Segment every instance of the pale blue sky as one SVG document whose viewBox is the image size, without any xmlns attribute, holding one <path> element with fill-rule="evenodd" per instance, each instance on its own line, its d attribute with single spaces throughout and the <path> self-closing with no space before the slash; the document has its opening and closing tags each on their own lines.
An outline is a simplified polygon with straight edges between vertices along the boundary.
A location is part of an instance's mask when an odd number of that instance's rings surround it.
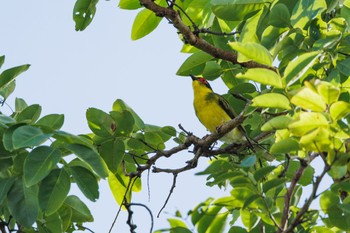
<svg viewBox="0 0 350 233">
<path fill-rule="evenodd" d="M 192 96 L 191 79 L 174 75 L 187 56 L 179 53 L 182 45 L 174 28 L 165 21 L 150 35 L 138 41 L 131 41 L 130 37 L 132 24 L 137 11 L 126 11 L 118 9 L 116 1 L 99 1 L 95 18 L 91 25 L 84 32 L 75 32 L 72 17 L 74 1 L 47 1 L 43 0 L 29 1 L 12 0 L 10 1 L 0 0 L 0 54 L 6 55 L 5 68 L 29 63 L 32 67 L 18 78 L 16 92 L 11 96 L 24 98 L 30 104 L 38 103 L 42 106 L 44 115 L 51 113 L 65 113 L 65 122 L 63 130 L 77 134 L 89 132 L 85 118 L 85 110 L 90 107 L 95 107 L 108 112 L 115 99 L 120 98 L 126 102 L 142 117 L 145 122 L 162 126 L 169 125 L 176 126 L 180 123 L 188 130 L 202 137 L 206 132 L 195 117 L 192 105 Z M 205 177 L 194 177 L 192 172 L 179 175 L 176 188 L 165 210 L 159 219 L 155 218 L 155 229 L 168 226 L 165 220 L 178 208 L 185 213 L 207 197 L 218 194 L 217 189 L 209 189 L 205 187 Z M 95 218 L 96 222 L 86 225 L 96 232 L 107 232 L 118 208 L 104 180 L 100 187 L 100 198 L 95 204 L 85 199 Z M 167 197 L 172 181 L 172 176 L 167 174 L 150 174 L 151 198 L 149 203 L 146 185 L 141 193 L 135 196 L 135 201 L 147 204 L 154 211 L 154 218 Z M 135 222 L 138 226 L 137 232 L 149 232 L 149 218 L 144 209 L 135 207 Z M 190 157 L 190 153 L 182 153 L 157 165 L 167 167 L 182 166 Z M 129 232 L 125 223 L 126 215 L 123 211 L 113 232 Z M 227 88 L 220 82 L 215 82 L 214 89 L 221 88 L 223 93 Z M 197 172 L 204 168 L 207 163 L 203 158 Z M 9 98 L 8 103 L 14 107 L 14 98 Z M 71 191 L 82 195 L 75 189 Z"/>
</svg>

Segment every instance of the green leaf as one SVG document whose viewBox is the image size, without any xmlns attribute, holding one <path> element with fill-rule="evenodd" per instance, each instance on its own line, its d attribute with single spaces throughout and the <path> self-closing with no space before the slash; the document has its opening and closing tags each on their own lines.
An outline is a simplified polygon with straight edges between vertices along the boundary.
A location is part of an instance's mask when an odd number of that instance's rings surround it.
<svg viewBox="0 0 350 233">
<path fill-rule="evenodd" d="M 118 173 L 114 174 L 111 172 L 109 172 L 108 181 L 109 186 L 112 193 L 118 205 L 122 205 L 124 198 L 125 198 L 128 203 L 130 203 L 131 197 L 131 191 L 129 190 L 127 190 L 128 183 L 130 179 L 130 178 Z"/>
<path fill-rule="evenodd" d="M 221 75 L 223 71 L 220 65 L 215 61 L 208 61 L 205 66 L 205 67 L 203 71 L 203 77 L 204 77 L 208 80 L 213 80 L 217 78 Z"/>
<path fill-rule="evenodd" d="M 260 181 L 261 180 L 267 175 L 273 171 L 276 167 L 274 166 L 268 166 L 260 168 L 254 172 L 254 178 L 256 181 Z"/>
<path fill-rule="evenodd" d="M 300 28 L 302 29 L 315 18 L 327 9 L 327 5 L 325 1 L 323 0 L 311 1 L 299 0 L 297 4 L 294 8 L 291 17 L 291 24 L 292 24 L 294 28 Z"/>
<path fill-rule="evenodd" d="M 347 165 L 339 166 L 333 165 L 330 170 L 328 174 L 334 179 L 340 179 L 344 178 L 344 177 L 347 173 Z"/>
<path fill-rule="evenodd" d="M 326 227 L 318 226 L 314 226 L 316 227 L 312 227 L 311 230 L 310 228 L 311 232 L 316 233 L 334 233 L 334 231 Z"/>
<path fill-rule="evenodd" d="M 299 80 L 302 81 L 305 76 L 305 75 L 309 69 L 313 66 L 317 59 L 321 54 L 319 51 L 314 51 L 316 52 L 311 52 L 305 53 L 299 56 L 295 59 L 289 62 L 285 70 L 283 78 L 287 84 L 287 86 L 290 86 Z"/>
<path fill-rule="evenodd" d="M 252 69 L 248 69 L 245 73 L 240 73 L 236 75 L 236 78 L 248 79 L 249 80 L 261 83 L 261 84 L 268 85 L 278 88 L 284 88 L 281 77 L 275 72 L 267 69 L 259 68 L 250 68 Z"/>
<path fill-rule="evenodd" d="M 88 123 L 89 128 L 91 129 L 93 133 L 101 137 L 109 137 L 113 135 L 114 134 L 113 129 L 115 125 L 115 123 L 113 119 L 110 115 L 106 113 L 101 110 L 94 108 L 89 108 L 86 112 L 86 116 Z"/>
<path fill-rule="evenodd" d="M 347 76 L 348 76 L 348 75 L 350 72 L 350 58 L 347 58 L 347 59 L 337 62 L 337 69 L 343 74 Z"/>
<path fill-rule="evenodd" d="M 295 121 L 289 124 L 289 129 L 291 133 L 298 136 L 302 136 L 314 129 L 322 127 L 326 127 L 330 126 L 326 118 L 322 113 L 308 112 L 302 112 L 299 114 L 299 118 Z"/>
<path fill-rule="evenodd" d="M 206 233 L 223 233 L 224 231 L 225 230 L 227 217 L 229 213 L 227 212 L 219 214 L 218 214 L 214 219 L 207 230 Z"/>
<path fill-rule="evenodd" d="M 213 206 L 209 208 L 204 215 L 197 223 L 197 227 L 198 233 L 203 233 L 207 232 L 207 230 L 212 223 L 218 216 L 219 211 L 224 207 L 221 206 Z"/>
<path fill-rule="evenodd" d="M 247 233 L 247 230 L 241 227 L 236 226 L 232 226 L 229 231 L 228 233 Z"/>
<path fill-rule="evenodd" d="M 3 135 L 2 141 L 5 149 L 9 151 L 13 151 L 14 150 L 13 141 L 13 132 L 18 128 L 22 126 L 20 125 L 14 125 L 9 128 L 6 129 Z"/>
<path fill-rule="evenodd" d="M 46 146 L 40 146 L 32 150 L 26 158 L 24 164 L 24 180 L 27 187 L 29 187 L 36 184 L 48 175 L 52 169 L 56 167 L 56 164 L 60 161 L 61 157 L 61 153 L 59 150 Z"/>
<path fill-rule="evenodd" d="M 251 213 L 250 211 L 245 209 L 241 209 L 240 211 L 241 217 L 242 222 L 245 227 L 247 227 L 248 231 L 250 231 L 254 226 L 259 219 L 258 218 L 255 214 Z"/>
<path fill-rule="evenodd" d="M 5 55 L 1 56 L 0 57 L 0 68 L 1 68 L 5 61 Z"/>
<path fill-rule="evenodd" d="M 328 82 L 321 81 L 317 86 L 317 91 L 320 96 L 321 96 L 323 101 L 328 104 L 331 104 L 338 100 L 338 99 L 340 95 L 340 88 L 339 88 L 332 84 Z"/>
<path fill-rule="evenodd" d="M 176 129 L 174 127 L 170 126 L 164 126 L 166 127 L 162 127 L 161 130 L 162 132 L 173 137 L 177 136 L 176 135 Z"/>
<path fill-rule="evenodd" d="M 0 204 L 1 206 L 8 193 L 10 189 L 14 183 L 15 182 L 15 178 L 13 177 L 9 177 L 11 178 L 0 178 Z"/>
<path fill-rule="evenodd" d="M 270 149 L 270 153 L 273 154 L 283 154 L 292 152 L 296 152 L 300 149 L 298 141 L 292 138 L 285 138 L 287 139 L 283 139 L 273 144 Z"/>
<path fill-rule="evenodd" d="M 287 110 L 291 109 L 290 104 L 290 103 L 287 97 L 281 94 L 277 93 L 266 93 L 268 94 L 263 94 L 253 98 L 252 102 L 252 106 L 258 107 L 275 108 L 285 109 Z"/>
<path fill-rule="evenodd" d="M 349 204 L 334 204 L 336 205 L 331 205 L 328 209 L 328 213 L 329 219 L 332 224 L 337 227 L 344 231 L 349 231 L 350 229 L 350 214 L 348 211 L 349 207 L 350 208 Z"/>
<path fill-rule="evenodd" d="M 264 5 L 266 1 L 262 0 L 213 0 L 211 1 L 212 9 L 213 13 L 219 18 L 226 20 L 233 21 L 240 21 L 247 16 L 247 14 L 260 10 Z"/>
<path fill-rule="evenodd" d="M 307 87 L 304 87 L 296 94 L 291 98 L 291 103 L 304 109 L 319 112 L 321 112 L 325 110 L 327 106 L 325 102 L 322 99 L 320 95 L 311 89 Z"/>
<path fill-rule="evenodd" d="M 45 216 L 45 230 L 49 230 L 50 232 L 51 233 L 59 233 L 66 232 L 61 228 L 63 228 L 62 221 L 62 220 L 59 214 L 58 213 L 54 213 L 48 216 Z"/>
<path fill-rule="evenodd" d="M 285 184 L 286 180 L 285 178 L 277 178 L 270 180 L 266 181 L 263 185 L 263 192 L 266 193 L 271 189 L 274 188 L 276 188 L 281 185 Z"/>
<path fill-rule="evenodd" d="M 171 227 L 171 233 L 191 233 L 193 232 L 189 230 L 187 226 L 182 220 L 173 218 L 170 218 L 166 220 L 169 222 L 169 223 Z"/>
<path fill-rule="evenodd" d="M 115 133 L 118 135 L 128 135 L 133 131 L 135 123 L 134 117 L 133 117 L 132 113 L 127 110 L 124 110 L 120 112 L 111 111 L 110 114 L 115 123 Z"/>
<path fill-rule="evenodd" d="M 63 126 L 64 120 L 64 115 L 62 114 L 50 114 L 43 117 L 36 122 L 35 125 L 42 127 L 46 127 L 53 130 L 58 130 Z"/>
<path fill-rule="evenodd" d="M 8 83 L 4 86 L 0 88 L 0 94 L 3 98 L 5 100 L 12 94 L 15 89 L 16 85 L 16 83 L 14 79 L 13 81 L 12 81 Z"/>
<path fill-rule="evenodd" d="M 326 151 L 330 150 L 330 147 L 332 142 L 330 136 L 330 130 L 326 128 L 322 127 L 324 128 L 318 128 L 311 132 L 307 134 L 302 136 L 300 139 L 300 145 L 302 145 L 307 150 L 319 152 Z"/>
<path fill-rule="evenodd" d="M 263 64 L 270 66 L 272 65 L 273 59 L 270 53 L 265 47 L 260 44 L 252 42 L 244 42 L 246 43 L 238 42 L 229 42 L 230 47 L 238 52 L 239 52 L 238 58 L 238 62 L 247 62 L 252 60 L 257 62 Z"/>
<path fill-rule="evenodd" d="M 350 104 L 346 102 L 342 101 L 337 101 L 339 102 L 336 102 L 331 105 L 329 110 L 332 120 L 336 121 L 342 119 L 342 118 L 347 116 L 350 112 Z"/>
<path fill-rule="evenodd" d="M 98 0 L 77 0 L 74 6 L 73 13 L 73 19 L 75 22 L 75 30 L 77 31 L 81 31 L 85 30 L 87 26 L 91 23 L 95 15 L 96 11 L 96 6 L 98 2 Z"/>
<path fill-rule="evenodd" d="M 71 220 L 72 216 L 72 209 L 70 207 L 63 205 L 58 211 L 60 217 L 62 221 L 62 232 L 67 232 L 67 229 L 71 226 L 72 222 Z"/>
<path fill-rule="evenodd" d="M 69 192 L 71 183 L 70 178 L 67 172 L 63 169 L 56 169 L 51 171 L 49 175 L 40 183 L 39 193 L 40 207 L 46 214 L 46 215 L 50 215 L 57 211 L 61 207 L 65 200 Z"/>
<path fill-rule="evenodd" d="M 106 164 L 100 156 L 96 151 L 86 146 L 79 144 L 71 144 L 67 146 L 68 151 L 69 150 L 82 160 L 86 162 L 99 177 L 104 178 L 108 176 L 108 168 Z"/>
<path fill-rule="evenodd" d="M 134 130 L 135 131 L 137 131 L 144 128 L 144 123 L 140 117 L 122 100 L 121 99 L 117 99 L 113 104 L 112 110 L 117 112 L 121 112 L 124 110 L 128 110 L 132 115 L 135 121 Z"/>
<path fill-rule="evenodd" d="M 199 51 L 194 53 L 185 60 L 185 62 L 181 65 L 176 74 L 180 76 L 189 76 L 190 74 L 194 75 L 197 74 L 197 70 L 202 67 L 203 70 L 205 65 L 205 64 L 213 58 L 212 56 L 202 51 Z"/>
<path fill-rule="evenodd" d="M 111 171 L 114 173 L 117 171 L 120 166 L 125 154 L 125 146 L 123 141 L 121 140 L 116 139 L 102 144 L 99 149 L 99 152 L 102 158 L 103 158 L 109 169 Z"/>
<path fill-rule="evenodd" d="M 12 137 L 13 149 L 17 149 L 22 148 L 36 146 L 40 145 L 52 136 L 52 134 L 44 134 L 41 129 L 38 128 L 33 126 L 28 125 L 24 125 L 17 128 L 13 131 Z"/>
<path fill-rule="evenodd" d="M 64 204 L 72 209 L 72 222 L 93 222 L 93 216 L 92 216 L 90 211 L 86 205 L 76 196 L 74 195 L 70 195 L 72 196 L 68 196 L 65 201 Z"/>
<path fill-rule="evenodd" d="M 41 106 L 37 104 L 33 104 L 35 105 L 31 105 L 22 110 L 16 117 L 16 119 L 18 122 L 22 122 L 33 123 L 40 117 L 41 111 Z"/>
<path fill-rule="evenodd" d="M 264 124 L 261 128 L 261 130 L 266 132 L 267 131 L 272 131 L 281 129 L 285 129 L 289 127 L 287 126 L 292 122 L 292 118 L 289 116 L 278 116 L 273 118 Z"/>
<path fill-rule="evenodd" d="M 137 15 L 135 19 L 132 27 L 131 38 L 132 40 L 136 40 L 141 38 L 147 35 L 153 31 L 159 24 L 162 19 L 161 17 L 155 16 L 157 15 L 153 12 L 147 9 L 142 9 Z"/>
<path fill-rule="evenodd" d="M 0 74 L 0 88 L 4 87 L 7 84 L 14 80 L 17 76 L 26 71 L 29 69 L 30 65 L 26 64 L 27 65 L 23 65 L 11 68 L 4 71 Z"/>
<path fill-rule="evenodd" d="M 24 110 L 27 106 L 28 107 L 27 103 L 25 102 L 26 101 L 20 98 L 16 98 L 15 101 L 15 110 L 16 112 L 20 112 Z"/>
<path fill-rule="evenodd" d="M 273 26 L 281 28 L 288 27 L 290 26 L 290 13 L 288 8 L 285 4 L 281 3 L 277 3 L 272 9 L 269 16 L 269 24 Z"/>
<path fill-rule="evenodd" d="M 31 227 L 35 221 L 37 217 L 39 212 L 38 195 L 38 187 L 34 186 L 27 188 L 24 185 L 21 179 L 17 179 L 13 185 L 8 193 L 7 198 L 8 207 L 11 215 L 13 216 L 17 223 L 25 227 Z"/>
<path fill-rule="evenodd" d="M 119 2 L 119 6 L 121 9 L 132 10 L 137 9 L 142 7 L 139 0 L 120 0 Z"/>
<path fill-rule="evenodd" d="M 99 190 L 98 184 L 96 178 L 88 169 L 78 166 L 72 166 L 70 169 L 71 172 L 75 181 L 82 192 L 88 199 L 92 201 L 96 201 L 98 199 L 99 195 Z"/>
</svg>

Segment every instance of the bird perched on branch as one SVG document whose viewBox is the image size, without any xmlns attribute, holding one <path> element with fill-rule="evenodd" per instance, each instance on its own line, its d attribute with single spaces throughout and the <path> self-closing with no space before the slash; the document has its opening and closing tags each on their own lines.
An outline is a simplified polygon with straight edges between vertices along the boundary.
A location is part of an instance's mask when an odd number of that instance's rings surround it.
<svg viewBox="0 0 350 233">
<path fill-rule="evenodd" d="M 234 111 L 226 100 L 220 95 L 214 92 L 206 79 L 201 77 L 197 77 L 190 75 L 193 81 L 192 83 L 194 94 L 194 102 L 193 102 L 196 115 L 202 124 L 211 132 L 216 131 L 218 127 L 228 122 L 235 117 Z M 247 139 L 249 143 L 249 139 L 247 136 L 245 131 L 242 126 L 238 126 L 231 131 L 224 135 L 220 140 L 230 144 L 234 143 L 241 144 L 247 141 Z"/>
</svg>

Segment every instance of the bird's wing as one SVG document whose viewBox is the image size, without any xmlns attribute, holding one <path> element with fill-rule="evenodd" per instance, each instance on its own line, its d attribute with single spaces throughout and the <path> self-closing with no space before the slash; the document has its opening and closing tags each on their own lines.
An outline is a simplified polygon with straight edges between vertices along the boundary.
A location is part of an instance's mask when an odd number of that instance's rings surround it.
<svg viewBox="0 0 350 233">
<path fill-rule="evenodd" d="M 220 106 L 230 117 L 232 119 L 236 118 L 235 117 L 235 115 L 234 111 L 228 102 L 225 98 L 218 94 L 216 94 L 218 98 L 218 102 Z"/>
</svg>

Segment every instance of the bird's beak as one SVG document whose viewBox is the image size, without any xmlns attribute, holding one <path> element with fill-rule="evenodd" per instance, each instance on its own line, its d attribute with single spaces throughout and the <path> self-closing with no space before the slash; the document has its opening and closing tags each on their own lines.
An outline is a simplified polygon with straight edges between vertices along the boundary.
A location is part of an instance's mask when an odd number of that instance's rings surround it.
<svg viewBox="0 0 350 233">
<path fill-rule="evenodd" d="M 197 79 L 198 78 L 190 74 L 190 76 L 194 82 L 195 79 L 196 81 Z"/>
</svg>

